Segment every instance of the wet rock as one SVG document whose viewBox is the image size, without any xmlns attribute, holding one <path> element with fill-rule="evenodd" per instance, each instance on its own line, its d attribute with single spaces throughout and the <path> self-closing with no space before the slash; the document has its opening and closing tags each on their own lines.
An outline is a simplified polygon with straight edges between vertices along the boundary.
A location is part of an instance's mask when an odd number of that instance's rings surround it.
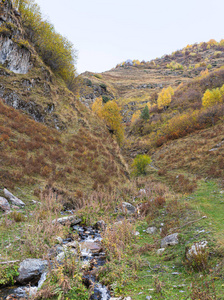
<svg viewBox="0 0 224 300">
<path fill-rule="evenodd" d="M 80 223 L 81 223 L 82 219 L 78 217 L 74 216 L 68 216 L 60 218 L 59 218 L 52 221 L 53 224 L 57 223 L 55 222 L 62 224 L 60 225 L 65 225 L 69 223 L 70 223 L 71 226 L 76 225 Z"/>
<path fill-rule="evenodd" d="M 198 255 L 204 251 L 208 243 L 207 241 L 201 241 L 203 242 L 198 242 L 193 245 L 192 245 L 190 249 L 186 248 L 186 257 L 188 260 L 192 260 L 194 257 Z"/>
<path fill-rule="evenodd" d="M 179 235 L 178 233 L 174 233 L 174 234 L 169 235 L 162 239 L 161 242 L 161 248 L 164 248 L 171 245 L 175 245 L 178 244 L 178 235 Z"/>
<path fill-rule="evenodd" d="M 147 233 L 151 234 L 155 234 L 157 230 L 157 228 L 155 227 L 148 227 L 146 230 Z"/>
<path fill-rule="evenodd" d="M 106 226 L 105 222 L 102 220 L 101 220 L 97 222 L 94 227 L 99 230 L 105 230 Z"/>
<path fill-rule="evenodd" d="M 88 252 L 88 250 L 94 253 L 98 253 L 102 251 L 102 247 L 99 243 L 93 242 L 83 241 L 85 242 L 81 242 L 80 245 L 80 249 L 81 251 L 86 249 Z"/>
<path fill-rule="evenodd" d="M 123 202 L 122 205 L 122 211 L 128 214 L 134 214 L 136 212 L 136 208 L 131 204 L 126 202 Z"/>
<path fill-rule="evenodd" d="M 5 188 L 4 187 L 3 191 L 6 198 L 15 205 L 22 206 L 22 207 L 25 206 L 25 203 L 21 200 L 15 196 Z"/>
<path fill-rule="evenodd" d="M 38 282 L 41 276 L 45 271 L 48 265 L 48 263 L 46 260 L 36 259 L 27 259 L 20 263 L 20 266 L 18 272 L 19 272 L 19 276 L 17 277 L 17 281 L 21 284 L 36 283 Z"/>
<path fill-rule="evenodd" d="M 10 205 L 6 199 L 2 197 L 0 197 L 0 209 L 4 211 L 10 211 Z"/>
</svg>

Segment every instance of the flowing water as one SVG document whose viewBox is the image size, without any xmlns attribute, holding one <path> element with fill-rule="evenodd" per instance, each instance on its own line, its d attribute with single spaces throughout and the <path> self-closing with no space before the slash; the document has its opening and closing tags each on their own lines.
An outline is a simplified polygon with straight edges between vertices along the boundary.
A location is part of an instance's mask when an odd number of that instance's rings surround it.
<svg viewBox="0 0 224 300">
<path fill-rule="evenodd" d="M 83 261 L 83 264 L 90 265 L 94 260 L 94 265 L 96 268 L 105 264 L 105 257 L 103 252 L 101 250 L 100 242 L 102 239 L 99 231 L 91 227 L 86 227 L 75 225 L 77 226 L 73 226 L 74 232 L 78 233 L 79 237 L 79 244 L 81 256 L 81 260 Z M 0 300 L 12 300 L 27 299 L 31 296 L 35 295 L 37 291 L 42 285 L 46 279 L 48 273 L 43 273 L 39 281 L 38 282 L 37 286 L 21 286 L 4 288 L 0 290 Z M 95 276 L 90 273 L 83 275 L 83 279 L 86 285 L 93 290 L 90 300 L 108 300 L 111 298 L 108 289 L 104 286 L 97 282 Z M 65 245 L 72 241 L 71 239 L 62 240 L 64 245 Z"/>
</svg>

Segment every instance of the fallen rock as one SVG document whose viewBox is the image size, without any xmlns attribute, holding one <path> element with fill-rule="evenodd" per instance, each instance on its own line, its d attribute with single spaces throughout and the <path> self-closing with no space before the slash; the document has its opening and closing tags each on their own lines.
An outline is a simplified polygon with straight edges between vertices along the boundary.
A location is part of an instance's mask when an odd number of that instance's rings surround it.
<svg viewBox="0 0 224 300">
<path fill-rule="evenodd" d="M 174 234 L 169 235 L 162 239 L 161 242 L 161 248 L 164 248 L 171 245 L 175 245 L 178 244 L 178 235 L 179 235 L 178 233 L 174 233 Z"/>
<path fill-rule="evenodd" d="M 155 227 L 148 227 L 146 230 L 147 233 L 151 234 L 155 234 L 157 230 L 157 228 Z"/>
<path fill-rule="evenodd" d="M 126 202 L 123 202 L 122 205 L 122 211 L 128 214 L 134 214 L 136 212 L 136 208 L 131 204 Z"/>
<path fill-rule="evenodd" d="M 18 275 L 17 280 L 20 284 L 25 284 L 23 285 L 30 283 L 34 284 L 38 282 L 42 274 L 45 272 L 48 265 L 48 263 L 46 260 L 36 259 L 26 259 L 20 263 L 20 266 L 18 271 L 19 273 L 19 277 Z"/>
<path fill-rule="evenodd" d="M 186 251 L 186 258 L 189 260 L 193 260 L 191 259 L 204 251 L 208 243 L 207 241 L 201 241 L 203 242 L 198 242 L 191 246 L 191 248 Z"/>
<path fill-rule="evenodd" d="M 76 225 L 80 223 L 81 223 L 82 219 L 78 217 L 74 216 L 68 216 L 60 218 L 59 218 L 52 221 L 53 224 L 57 223 L 55 222 L 62 224 L 60 225 L 65 225 L 69 223 L 70 223 L 71 226 Z"/>
<path fill-rule="evenodd" d="M 2 197 L 0 197 L 0 209 L 4 211 L 10 211 L 10 205 L 7 200 L 8 199 L 6 199 Z"/>
<path fill-rule="evenodd" d="M 5 188 L 3 190 L 5 197 L 15 205 L 18 206 L 25 206 L 25 203 L 23 201 L 16 197 L 10 192 Z"/>
</svg>

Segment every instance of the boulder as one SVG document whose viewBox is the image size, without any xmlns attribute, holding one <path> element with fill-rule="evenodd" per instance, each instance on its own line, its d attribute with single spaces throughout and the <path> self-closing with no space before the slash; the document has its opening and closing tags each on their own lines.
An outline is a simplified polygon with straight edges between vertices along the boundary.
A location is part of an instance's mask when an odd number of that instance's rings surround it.
<svg viewBox="0 0 224 300">
<path fill-rule="evenodd" d="M 0 209 L 4 211 L 10 211 L 10 205 L 6 199 L 2 197 L 0 197 Z"/>
<path fill-rule="evenodd" d="M 122 205 L 122 211 L 128 214 L 134 214 L 136 212 L 136 208 L 131 204 L 126 202 L 123 202 Z"/>
<path fill-rule="evenodd" d="M 175 245 L 178 244 L 178 235 L 179 235 L 178 233 L 174 233 L 174 234 L 169 235 L 162 239 L 161 242 L 161 248 L 164 248 L 171 245 Z"/>
<path fill-rule="evenodd" d="M 204 251 L 208 243 L 207 241 L 204 241 L 200 242 L 194 243 L 194 245 L 192 245 L 190 249 L 186 250 L 186 257 L 188 260 L 192 260 L 192 258 L 198 255 Z"/>
<path fill-rule="evenodd" d="M 70 223 L 71 226 L 76 225 L 80 223 L 81 223 L 82 219 L 76 216 L 71 215 L 73 216 L 68 216 L 56 219 L 52 221 L 53 224 L 58 223 L 62 225 L 66 225 L 66 224 Z"/>
<path fill-rule="evenodd" d="M 21 200 L 15 196 L 5 188 L 3 189 L 5 197 L 11 202 L 13 203 L 11 204 L 18 206 L 23 206 L 21 207 L 25 206 L 25 203 Z"/>
<path fill-rule="evenodd" d="M 155 227 L 149 227 L 146 229 L 146 233 L 153 234 L 155 234 L 157 230 L 157 228 Z"/>
<path fill-rule="evenodd" d="M 26 259 L 20 263 L 20 266 L 18 272 L 19 272 L 19 276 L 17 277 L 17 281 L 21 284 L 36 283 L 38 282 L 42 274 L 46 271 L 48 264 L 49 263 L 45 260 L 37 259 Z"/>
</svg>

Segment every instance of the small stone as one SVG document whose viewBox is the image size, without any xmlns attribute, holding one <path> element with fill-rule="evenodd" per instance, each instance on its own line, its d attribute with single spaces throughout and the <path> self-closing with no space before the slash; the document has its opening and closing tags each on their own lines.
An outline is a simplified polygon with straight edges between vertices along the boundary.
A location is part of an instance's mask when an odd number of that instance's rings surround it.
<svg viewBox="0 0 224 300">
<path fill-rule="evenodd" d="M 60 237 L 56 237 L 55 239 L 60 243 L 58 244 L 62 244 L 63 243 L 63 239 Z"/>
<path fill-rule="evenodd" d="M 152 300 L 152 296 L 146 296 L 146 300 Z"/>
<path fill-rule="evenodd" d="M 172 275 L 179 275 L 181 274 L 177 272 L 173 272 Z"/>
<path fill-rule="evenodd" d="M 122 208 L 123 212 L 127 213 L 128 214 L 134 214 L 136 211 L 136 209 L 132 204 L 125 202 L 122 203 Z"/>
<path fill-rule="evenodd" d="M 165 250 L 165 248 L 161 248 L 157 250 L 157 254 L 159 255 L 163 255 L 162 254 Z"/>
<path fill-rule="evenodd" d="M 151 234 L 155 234 L 157 230 L 157 228 L 155 227 L 148 227 L 146 230 L 147 233 Z"/>
</svg>

